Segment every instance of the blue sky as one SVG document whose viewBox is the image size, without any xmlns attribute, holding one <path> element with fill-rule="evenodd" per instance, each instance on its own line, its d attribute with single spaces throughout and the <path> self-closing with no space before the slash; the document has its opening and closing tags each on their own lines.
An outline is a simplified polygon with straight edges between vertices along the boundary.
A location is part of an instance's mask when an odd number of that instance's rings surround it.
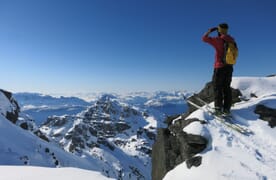
<svg viewBox="0 0 276 180">
<path fill-rule="evenodd" d="M 230 27 L 229 32 L 236 40 L 239 46 L 239 55 L 238 62 L 235 66 L 234 76 L 264 76 L 275 73 L 276 61 L 276 19 L 276 1 L 272 0 L 167 0 L 0 0 L 0 88 L 15 92 L 26 91 L 48 93 L 105 92 L 123 92 L 142 91 L 175 90 L 199 91 L 211 78 L 213 70 L 214 50 L 211 46 L 201 41 L 203 33 L 222 22 L 227 22 Z"/>
</svg>

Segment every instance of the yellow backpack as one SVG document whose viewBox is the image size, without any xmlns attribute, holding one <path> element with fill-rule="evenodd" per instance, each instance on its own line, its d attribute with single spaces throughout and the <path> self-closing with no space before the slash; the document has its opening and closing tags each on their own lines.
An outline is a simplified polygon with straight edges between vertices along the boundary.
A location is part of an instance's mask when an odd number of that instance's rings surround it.
<svg viewBox="0 0 276 180">
<path fill-rule="evenodd" d="M 224 47 L 225 53 L 223 59 L 223 63 L 228 65 L 232 65 L 236 64 L 236 62 L 238 54 L 238 50 L 237 46 L 235 42 L 226 42 L 224 43 Z"/>
</svg>

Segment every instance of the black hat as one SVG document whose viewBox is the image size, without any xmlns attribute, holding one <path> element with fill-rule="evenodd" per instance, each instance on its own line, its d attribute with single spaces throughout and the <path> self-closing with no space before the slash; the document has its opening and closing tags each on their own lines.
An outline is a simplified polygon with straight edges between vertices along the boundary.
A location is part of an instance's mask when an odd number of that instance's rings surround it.
<svg viewBox="0 0 276 180">
<path fill-rule="evenodd" d="M 218 30 L 219 35 L 223 34 L 227 34 L 228 32 L 228 24 L 224 23 L 221 23 L 220 25 L 219 23 Z"/>
<path fill-rule="evenodd" d="M 228 29 L 229 27 L 227 23 L 221 23 L 220 25 L 219 23 L 219 27 L 223 28 L 224 29 Z"/>
</svg>

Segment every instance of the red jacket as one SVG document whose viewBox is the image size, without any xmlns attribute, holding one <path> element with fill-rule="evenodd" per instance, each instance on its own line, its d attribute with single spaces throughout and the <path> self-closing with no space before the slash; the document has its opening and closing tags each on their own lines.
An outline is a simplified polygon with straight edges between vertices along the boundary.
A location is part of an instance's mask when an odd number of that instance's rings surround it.
<svg viewBox="0 0 276 180">
<path fill-rule="evenodd" d="M 211 37 L 210 38 L 209 33 L 205 33 L 202 38 L 203 41 L 210 44 L 214 47 L 216 51 L 215 55 L 215 59 L 214 68 L 220 68 L 225 66 L 222 61 L 221 59 L 223 58 L 224 54 L 224 39 L 227 42 L 235 42 L 234 38 L 229 35 L 223 35 L 215 37 Z"/>
</svg>

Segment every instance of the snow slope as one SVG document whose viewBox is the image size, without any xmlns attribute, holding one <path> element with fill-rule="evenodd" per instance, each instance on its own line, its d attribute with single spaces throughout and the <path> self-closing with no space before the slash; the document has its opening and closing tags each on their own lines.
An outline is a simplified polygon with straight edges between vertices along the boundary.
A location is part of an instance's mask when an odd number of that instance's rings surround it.
<svg viewBox="0 0 276 180">
<path fill-rule="evenodd" d="M 25 166 L 0 166 L 0 172 L 1 176 L 0 179 L 3 180 L 7 179 L 12 180 L 39 180 L 57 180 L 55 179 L 62 180 L 77 180 L 75 179 L 84 180 L 106 180 L 110 179 L 102 175 L 98 172 L 85 170 L 76 168 L 47 168 L 43 167 Z"/>
<path fill-rule="evenodd" d="M 74 167 L 76 166 L 81 168 L 88 169 L 93 169 L 98 170 L 97 165 L 93 164 L 93 162 L 85 160 L 66 152 L 62 150 L 58 147 L 53 144 L 44 141 L 39 138 L 30 132 L 23 129 L 13 124 L 0 114 L 0 165 L 29 165 L 51 167 L 68 167 L 66 166 Z"/>
<path fill-rule="evenodd" d="M 232 109 L 232 113 L 236 123 L 245 126 L 254 131 L 254 135 L 244 135 L 229 129 L 216 121 L 209 115 L 201 110 L 198 110 L 191 114 L 188 118 L 196 117 L 197 118 L 207 120 L 209 124 L 203 125 L 195 122 L 184 128 L 183 131 L 193 134 L 201 135 L 205 137 L 209 140 L 208 148 L 203 152 L 199 154 L 202 156 L 202 164 L 198 167 L 187 168 L 186 163 L 181 164 L 166 174 L 164 178 L 166 180 L 181 180 L 185 179 L 194 180 L 200 180 L 203 178 L 209 180 L 227 180 L 231 179 L 240 180 L 240 179 L 247 180 L 271 180 L 276 179 L 276 128 L 273 129 L 268 126 L 267 122 L 260 120 L 258 115 L 254 113 L 255 108 L 257 104 L 262 104 L 271 108 L 276 108 L 276 77 L 266 77 L 262 78 L 246 77 L 240 78 L 233 78 L 232 87 L 240 89 L 242 93 L 249 100 L 236 103 Z M 251 97 L 253 93 L 255 97 Z"/>
<path fill-rule="evenodd" d="M 61 167 L 75 167 L 84 169 L 91 170 L 91 178 L 94 173 L 96 178 L 100 176 L 103 178 L 105 177 L 93 171 L 101 172 L 97 160 L 92 158 L 88 159 L 82 158 L 66 152 L 59 147 L 52 143 L 45 142 L 36 136 L 31 132 L 23 129 L 16 125 L 10 122 L 4 115 L 6 114 L 5 110 L 9 111 L 13 107 L 7 98 L 1 91 L 0 93 L 1 100 L 0 129 L 0 165 L 14 165 L 8 169 L 7 171 L 7 167 L 0 166 L 0 170 L 1 174 L 0 179 L 11 179 L 7 177 L 13 177 L 12 179 L 18 178 L 22 179 L 21 174 L 15 173 L 18 169 L 15 165 L 22 166 L 19 171 L 23 172 L 26 166 L 28 172 L 28 166 L 52 167 L 56 168 Z M 13 170 L 14 166 L 16 168 Z"/>
</svg>

